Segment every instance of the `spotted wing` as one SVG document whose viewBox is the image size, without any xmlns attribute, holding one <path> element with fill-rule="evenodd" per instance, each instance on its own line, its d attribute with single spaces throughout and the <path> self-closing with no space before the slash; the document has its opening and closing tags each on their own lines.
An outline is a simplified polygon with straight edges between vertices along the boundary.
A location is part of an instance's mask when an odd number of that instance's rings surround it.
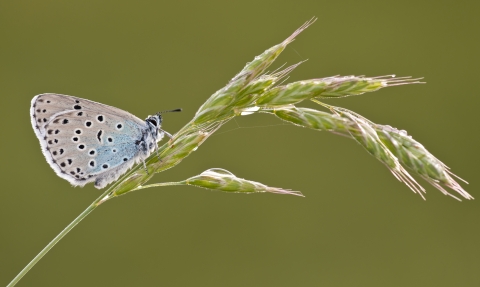
<svg viewBox="0 0 480 287">
<path fill-rule="evenodd" d="M 31 115 L 33 127 L 42 147 L 42 151 L 50 165 L 59 176 L 69 181 L 72 185 L 81 186 L 94 181 L 97 188 L 102 188 L 116 179 L 134 164 L 140 160 L 139 149 L 136 143 L 142 136 L 145 128 L 145 122 L 123 110 L 84 99 L 58 94 L 42 94 L 37 96 L 32 100 Z"/>
</svg>

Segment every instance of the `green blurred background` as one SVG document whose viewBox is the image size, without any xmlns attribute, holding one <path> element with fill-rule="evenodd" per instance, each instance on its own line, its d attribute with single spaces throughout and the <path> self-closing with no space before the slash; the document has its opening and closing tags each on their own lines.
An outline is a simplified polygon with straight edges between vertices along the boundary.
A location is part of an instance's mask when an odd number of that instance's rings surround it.
<svg viewBox="0 0 480 287">
<path fill-rule="evenodd" d="M 471 184 L 463 186 L 475 197 L 479 197 L 477 183 L 478 170 L 479 36 L 479 5 L 473 1 L 121 1 L 4 1 L 0 1 L 0 86 L 2 139 L 1 144 L 0 285 L 5 286 L 42 248 L 101 193 L 91 185 L 76 189 L 55 175 L 44 159 L 29 120 L 30 99 L 38 93 L 53 92 L 78 96 L 125 109 L 142 118 L 160 110 L 183 107 L 184 113 L 165 115 L 164 128 L 172 134 L 184 125 L 211 94 L 220 88 L 252 58 L 281 41 L 314 15 L 320 19 L 285 50 L 275 67 L 310 59 L 292 73 L 291 81 L 339 74 L 376 76 L 393 73 L 402 76 L 424 77 L 428 84 L 397 87 L 328 102 L 351 109 L 375 122 L 404 129 Z M 480 286 L 480 232 L 478 200 L 459 203 L 418 179 L 427 188 L 426 202 L 394 178 L 387 169 L 351 139 L 285 125 L 269 115 L 252 115 L 228 124 L 177 167 L 155 177 L 155 182 L 180 180 L 213 167 L 226 168 L 238 176 L 270 185 L 302 191 L 307 198 L 269 194 L 246 195 L 218 193 L 191 187 L 175 187 L 146 190 L 110 201 L 86 218 L 31 270 L 17 286 Z"/>
</svg>

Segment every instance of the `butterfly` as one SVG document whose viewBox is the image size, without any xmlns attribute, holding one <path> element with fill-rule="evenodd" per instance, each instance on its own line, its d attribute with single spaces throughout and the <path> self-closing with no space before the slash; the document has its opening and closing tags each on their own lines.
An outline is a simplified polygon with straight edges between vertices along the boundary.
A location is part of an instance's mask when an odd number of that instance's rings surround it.
<svg viewBox="0 0 480 287">
<path fill-rule="evenodd" d="M 40 143 L 42 151 L 47 161 L 57 175 L 69 182 L 74 186 L 83 186 L 88 183 L 95 182 L 95 187 L 100 189 L 117 179 L 135 164 L 144 161 L 157 147 L 157 143 L 166 135 L 171 138 L 169 133 L 161 129 L 162 117 L 160 112 L 143 120 L 123 110 L 85 99 L 61 94 L 45 93 L 36 96 L 32 99 L 30 113 L 32 126 Z M 181 111 L 181 109 L 175 109 L 167 112 Z"/>
</svg>

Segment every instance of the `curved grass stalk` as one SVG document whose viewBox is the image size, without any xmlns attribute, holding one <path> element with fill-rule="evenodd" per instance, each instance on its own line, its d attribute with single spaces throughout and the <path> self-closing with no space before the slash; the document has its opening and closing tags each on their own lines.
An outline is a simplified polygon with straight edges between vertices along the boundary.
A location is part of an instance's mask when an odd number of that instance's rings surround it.
<svg viewBox="0 0 480 287">
<path fill-rule="evenodd" d="M 457 177 L 449 171 L 448 167 L 435 157 L 419 143 L 405 132 L 388 126 L 375 124 L 359 115 L 346 109 L 331 106 L 314 100 L 316 102 L 332 110 L 333 114 L 312 109 L 291 106 L 275 109 L 262 109 L 262 112 L 274 114 L 279 118 L 295 125 L 321 131 L 328 131 L 354 139 L 361 145 L 373 156 L 382 162 L 398 180 L 405 183 L 410 189 L 424 198 L 425 189 L 418 184 L 405 168 L 406 167 L 419 175 L 443 193 L 458 200 L 459 198 L 446 191 L 444 187 L 450 188 L 466 199 L 474 199 L 451 176 Z"/>
</svg>

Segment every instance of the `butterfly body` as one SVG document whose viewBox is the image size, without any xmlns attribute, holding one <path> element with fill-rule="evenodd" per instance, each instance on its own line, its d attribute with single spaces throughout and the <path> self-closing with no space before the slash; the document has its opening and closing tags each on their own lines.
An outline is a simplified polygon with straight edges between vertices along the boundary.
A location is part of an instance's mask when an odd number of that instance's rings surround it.
<svg viewBox="0 0 480 287">
<path fill-rule="evenodd" d="M 164 132 L 161 128 L 162 118 L 160 114 L 148 117 L 145 121 L 123 110 L 103 104 L 80 98 L 64 95 L 50 93 L 37 95 L 32 99 L 30 113 L 32 126 L 40 142 L 43 154 L 51 167 L 60 177 L 65 179 L 75 186 L 83 186 L 88 183 L 95 182 L 95 188 L 102 188 L 116 179 L 135 164 L 141 162 L 155 150 L 158 141 L 163 138 Z"/>
</svg>

